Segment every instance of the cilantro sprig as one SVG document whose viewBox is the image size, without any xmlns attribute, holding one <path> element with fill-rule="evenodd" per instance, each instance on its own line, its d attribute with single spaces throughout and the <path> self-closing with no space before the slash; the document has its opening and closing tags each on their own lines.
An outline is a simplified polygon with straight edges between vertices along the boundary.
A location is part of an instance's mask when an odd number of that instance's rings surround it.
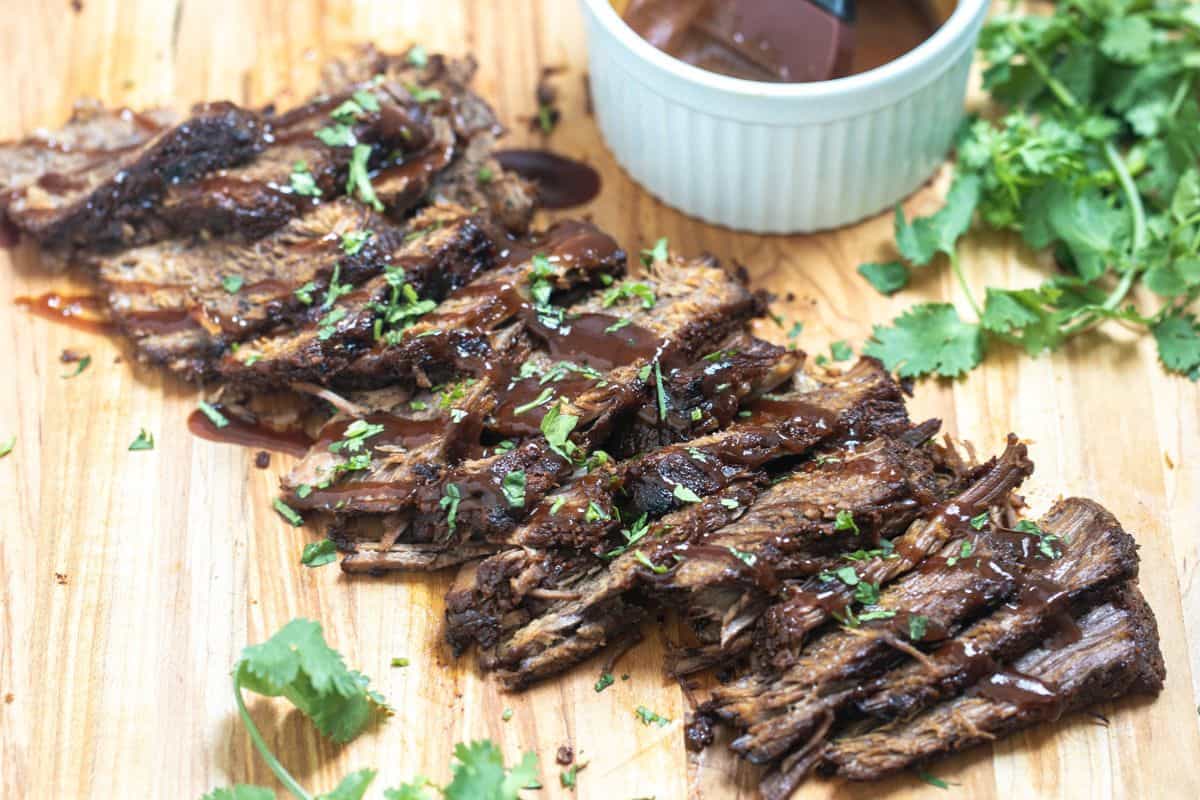
<svg viewBox="0 0 1200 800">
<path fill-rule="evenodd" d="M 952 304 L 923 303 L 906 310 L 888 326 L 877 326 L 864 350 L 904 376 L 958 376 L 972 369 L 1000 345 L 1009 344 L 1035 357 L 1102 323 L 1115 320 L 1152 333 L 1164 368 L 1200 380 L 1200 327 L 1194 310 L 1200 294 L 1200 49 L 1200 10 L 1183 0 L 1148 3 L 1112 3 L 1105 0 L 1063 0 L 1049 16 L 996 17 L 985 28 L 980 41 L 985 89 L 1008 111 L 999 121 L 973 120 L 960 133 L 955 177 L 943 207 L 932 215 L 909 220 L 897 208 L 894 233 L 901 261 L 863 265 L 859 272 L 879 291 L 890 294 L 907 285 L 911 270 L 924 268 L 944 254 L 975 319 L 964 319 Z M 960 261 L 959 240 L 971 227 L 1020 233 L 1025 243 L 1058 267 L 1035 287 L 988 286 L 981 297 L 972 288 L 970 265 Z"/>
<path fill-rule="evenodd" d="M 377 772 L 373 769 L 362 769 L 345 776 L 333 791 L 313 797 L 275 757 L 247 710 L 243 692 L 248 691 L 270 697 L 285 697 L 316 725 L 319 731 L 341 745 L 354 739 L 373 723 L 390 712 L 383 697 L 369 688 L 369 678 L 345 666 L 342 656 L 326 643 L 320 624 L 310 620 L 295 618 L 264 643 L 245 648 L 233 671 L 233 687 L 237 710 L 256 749 L 287 791 L 298 800 L 362 800 Z M 384 800 L 467 800 L 484 797 L 499 800 L 519 800 L 521 789 L 537 786 L 538 760 L 534 752 L 525 753 L 518 765 L 506 768 L 502 752 L 489 740 L 456 744 L 451 768 L 452 780 L 443 788 L 422 777 L 383 793 Z M 273 800 L 275 793 L 267 788 L 242 784 L 209 792 L 202 800 Z"/>
</svg>

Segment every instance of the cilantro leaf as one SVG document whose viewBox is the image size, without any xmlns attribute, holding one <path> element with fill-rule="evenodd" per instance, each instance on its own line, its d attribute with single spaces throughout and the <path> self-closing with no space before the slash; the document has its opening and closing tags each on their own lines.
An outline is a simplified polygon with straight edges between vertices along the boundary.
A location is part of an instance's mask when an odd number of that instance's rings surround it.
<svg viewBox="0 0 1200 800">
<path fill-rule="evenodd" d="M 958 240 L 969 227 L 980 197 L 981 186 L 979 177 L 973 174 L 960 174 L 955 180 L 946 198 L 945 205 L 933 215 L 906 221 L 902 207 L 897 206 L 895 214 L 895 227 L 896 241 L 901 254 L 914 265 L 921 266 L 929 264 L 938 252 L 953 255 Z"/>
<path fill-rule="evenodd" d="M 200 800 L 276 800 L 276 796 L 273 790 L 262 787 L 243 784 L 239 784 L 231 788 L 219 788 L 203 796 Z"/>
<path fill-rule="evenodd" d="M 235 669 L 235 682 L 238 687 L 269 697 L 285 696 L 303 713 L 311 719 L 321 733 L 340 743 L 349 742 L 364 730 L 385 708 L 383 698 L 368 689 L 369 678 L 347 668 L 340 654 L 329 647 L 324 638 L 320 624 L 307 619 L 295 619 L 288 623 L 266 642 L 246 648 Z"/>
<path fill-rule="evenodd" d="M 1165 317 L 1152 328 L 1158 347 L 1159 357 L 1165 367 L 1171 371 L 1188 375 L 1193 380 L 1200 380 L 1200 325 L 1194 315 L 1181 312 L 1176 312 Z"/>
<path fill-rule="evenodd" d="M 524 755 L 520 763 L 510 769 L 505 767 L 503 757 L 498 747 L 490 741 L 485 740 L 456 745 L 451 767 L 453 778 L 443 791 L 446 800 L 477 800 L 482 797 L 491 800 L 519 800 L 519 790 L 537 780 L 538 768 L 538 757 L 531 752 Z"/>
<path fill-rule="evenodd" d="M 10 454 L 14 449 L 16 441 L 16 436 L 12 435 L 6 440 L 0 442 L 0 459 Z"/>
<path fill-rule="evenodd" d="M 352 773 L 346 776 L 333 791 L 318 796 L 315 800 L 362 800 L 369 786 L 376 775 L 376 771 L 372 769 L 364 769 Z"/>
<path fill-rule="evenodd" d="M 900 260 L 886 263 L 866 263 L 859 266 L 857 271 L 879 292 L 886 295 L 891 295 L 907 286 L 909 279 L 909 271 L 906 265 Z"/>
<path fill-rule="evenodd" d="M 978 365 L 984 355 L 980 326 L 963 322 L 952 305 L 941 303 L 929 303 L 915 306 L 894 320 L 892 327 L 875 326 L 871 339 L 863 349 L 864 354 L 877 358 L 890 370 L 895 371 L 902 377 L 916 377 L 933 374 L 945 377 L 956 377 Z"/>
<path fill-rule="evenodd" d="M 1138 16 L 1114 16 L 1106 20 L 1104 27 L 1104 34 L 1099 44 L 1100 50 L 1112 60 L 1128 64 L 1144 64 L 1152 58 L 1155 35 L 1153 27 L 1146 18 Z"/>
</svg>

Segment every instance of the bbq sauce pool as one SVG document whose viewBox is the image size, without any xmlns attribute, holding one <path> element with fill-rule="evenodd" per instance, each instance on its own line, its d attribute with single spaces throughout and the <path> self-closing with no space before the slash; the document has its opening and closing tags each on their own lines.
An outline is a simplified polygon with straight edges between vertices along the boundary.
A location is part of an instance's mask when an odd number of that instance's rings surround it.
<svg viewBox="0 0 1200 800">
<path fill-rule="evenodd" d="M 753 81 L 794 83 L 843 77 L 867 72 L 899 58 L 931 37 L 953 12 L 957 4 L 954 0 L 857 0 L 853 33 L 842 32 L 838 55 L 828 60 L 836 63 L 829 74 L 812 75 L 811 70 L 823 72 L 795 51 L 776 48 L 765 36 L 746 35 L 741 28 L 753 29 L 755 22 L 745 23 L 736 6 L 755 8 L 753 15 L 769 21 L 769 15 L 786 14 L 787 4 L 802 5 L 807 0 L 741 0 L 737 4 L 721 0 L 611 0 L 614 8 L 637 34 L 670 55 L 705 70 Z M 821 26 L 822 34 L 832 39 L 833 21 Z M 813 36 L 813 26 L 800 23 L 798 30 Z M 790 33 L 777 39 L 795 41 Z M 824 47 L 810 43 L 795 47 Z"/>
</svg>

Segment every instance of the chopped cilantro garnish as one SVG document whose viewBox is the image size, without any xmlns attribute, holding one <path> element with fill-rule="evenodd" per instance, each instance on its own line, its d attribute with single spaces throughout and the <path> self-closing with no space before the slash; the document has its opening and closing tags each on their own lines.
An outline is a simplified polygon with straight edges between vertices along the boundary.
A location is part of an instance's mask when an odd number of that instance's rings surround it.
<svg viewBox="0 0 1200 800">
<path fill-rule="evenodd" d="M 76 368 L 71 372 L 60 376 L 65 379 L 70 379 L 78 376 L 88 368 L 92 362 L 92 357 L 89 355 L 84 355 L 76 361 Z"/>
<path fill-rule="evenodd" d="M 565 503 L 566 499 L 563 497 L 557 497 L 552 503 L 549 509 L 549 515 L 556 515 Z"/>
<path fill-rule="evenodd" d="M 154 435 L 150 433 L 145 429 L 141 428 L 137 436 L 128 447 L 128 451 L 138 451 L 153 450 L 155 445 Z"/>
<path fill-rule="evenodd" d="M 428 409 L 428 404 L 424 401 L 417 400 L 409 401 L 409 408 L 414 411 L 423 411 Z"/>
<path fill-rule="evenodd" d="M 945 781 L 927 772 L 918 770 L 916 774 L 920 780 L 939 789 L 948 790 L 949 784 Z"/>
<path fill-rule="evenodd" d="M 330 444 L 328 448 L 331 452 L 339 452 L 344 451 L 352 453 L 362 452 L 365 446 L 366 440 L 384 432 L 385 428 L 382 424 L 370 423 L 363 419 L 356 419 L 347 426 L 341 439 Z"/>
<path fill-rule="evenodd" d="M 854 596 L 855 600 L 861 604 L 866 605 L 875 605 L 878 601 L 880 588 L 879 584 L 860 580 L 855 587 Z"/>
<path fill-rule="evenodd" d="M 506 707 L 502 712 L 501 717 L 502 721 L 507 722 L 511 720 L 514 716 L 514 712 L 512 708 Z"/>
<path fill-rule="evenodd" d="M 612 674 L 607 672 L 602 672 L 594 687 L 596 693 L 600 693 L 613 684 L 615 680 Z"/>
<path fill-rule="evenodd" d="M 517 508 L 523 508 L 525 503 L 526 473 L 522 470 L 515 470 L 507 473 L 503 479 L 501 486 L 502 492 L 510 507 Z"/>
<path fill-rule="evenodd" d="M 925 637 L 929 620 L 927 617 L 920 615 L 913 615 L 909 617 L 909 636 L 912 641 L 922 641 Z"/>
<path fill-rule="evenodd" d="M 798 321 L 793 324 L 787 335 L 788 335 L 789 340 L 794 340 L 800 337 L 804 328 L 804 323 Z"/>
<path fill-rule="evenodd" d="M 319 141 L 330 147 L 353 147 L 357 145 L 358 141 L 353 129 L 349 124 L 337 123 L 317 129 L 314 134 Z"/>
<path fill-rule="evenodd" d="M 624 544 L 604 554 L 609 558 L 613 558 L 627 551 L 629 547 L 635 544 L 645 537 L 649 530 L 648 516 L 644 512 L 633 524 L 629 529 L 623 529 L 620 531 L 625 540 Z"/>
<path fill-rule="evenodd" d="M 604 308 L 610 308 L 621 300 L 628 298 L 635 298 L 640 299 L 643 309 L 652 309 L 656 304 L 656 297 L 651 287 L 644 283 L 638 282 L 620 284 L 611 288 L 603 294 L 602 304 Z"/>
<path fill-rule="evenodd" d="M 600 521 L 611 521 L 611 515 L 594 501 L 590 501 L 585 511 L 585 521 L 590 523 Z"/>
<path fill-rule="evenodd" d="M 337 556 L 337 550 L 335 542 L 330 539 L 325 539 L 318 542 L 310 542 L 302 549 L 301 564 L 307 567 L 313 568 L 326 565 L 336 560 Z"/>
<path fill-rule="evenodd" d="M 724 507 L 730 510 L 734 510 L 740 507 L 739 503 L 736 499 L 728 498 L 722 498 L 719 503 Z"/>
<path fill-rule="evenodd" d="M 740 550 L 733 546 L 729 546 L 728 549 L 730 553 L 748 566 L 754 567 L 757 561 L 757 556 L 752 553 Z"/>
<path fill-rule="evenodd" d="M 341 236 L 340 245 L 343 252 L 347 255 L 355 255 L 360 252 L 367 242 L 374 235 L 373 231 L 364 229 L 345 233 Z"/>
<path fill-rule="evenodd" d="M 406 667 L 410 665 L 410 660 L 405 657 L 393 657 L 390 661 L 390 666 L 396 668 Z"/>
<path fill-rule="evenodd" d="M 353 100 L 363 112 L 370 113 L 374 113 L 380 111 L 380 105 L 376 97 L 371 93 L 365 90 L 356 90 L 352 95 Z"/>
<path fill-rule="evenodd" d="M 219 428 L 223 428 L 230 424 L 226 416 L 216 409 L 213 405 L 201 401 L 196 404 L 200 411 L 204 416 L 209 417 L 209 422 Z"/>
<path fill-rule="evenodd" d="M 578 422 L 579 417 L 568 414 L 562 414 L 559 405 L 555 404 L 547 412 L 540 425 L 540 429 L 553 451 L 569 461 L 573 459 L 577 446 L 568 438 Z"/>
<path fill-rule="evenodd" d="M 835 531 L 853 531 L 855 535 L 859 534 L 860 530 L 851 512 L 845 509 L 841 509 L 837 511 L 834 528 Z"/>
<path fill-rule="evenodd" d="M 642 262 L 645 266 L 649 267 L 656 263 L 662 263 L 667 261 L 669 257 L 669 240 L 665 237 L 661 237 L 656 242 L 653 248 L 642 250 L 640 254 Z"/>
<path fill-rule="evenodd" d="M 410 84 L 406 86 L 415 101 L 421 104 L 440 101 L 442 98 L 442 94 L 439 89 L 425 87 L 415 84 Z"/>
<path fill-rule="evenodd" d="M 418 68 L 423 68 L 427 66 L 428 62 L 428 57 L 425 47 L 419 44 L 414 44 L 409 50 L 406 56 L 407 63 Z"/>
<path fill-rule="evenodd" d="M 244 280 L 243 276 L 236 274 L 225 275 L 221 280 L 221 284 L 224 290 L 230 294 L 235 294 L 240 291 L 244 284 Z"/>
<path fill-rule="evenodd" d="M 14 449 L 16 441 L 16 436 L 12 435 L 7 440 L 0 442 L 0 459 L 10 454 Z"/>
<path fill-rule="evenodd" d="M 586 763 L 581 764 L 577 763 L 564 770 L 560 774 L 560 783 L 563 789 L 569 789 L 573 791 L 576 787 L 578 772 L 586 767 Z"/>
<path fill-rule="evenodd" d="M 336 307 L 322 317 L 318 324 L 317 338 L 321 341 L 325 341 L 332 337 L 337 331 L 336 324 L 346 317 L 348 313 L 346 309 L 341 307 Z"/>
<path fill-rule="evenodd" d="M 352 285 L 340 283 L 340 270 L 341 266 L 340 263 L 335 265 L 329 281 L 325 299 L 321 307 L 327 309 L 332 307 L 340 297 L 350 293 L 353 289 Z"/>
<path fill-rule="evenodd" d="M 317 290 L 317 286 L 314 282 L 310 281 L 295 290 L 294 294 L 300 301 L 303 305 L 312 305 L 314 301 L 313 293 Z"/>
<path fill-rule="evenodd" d="M 606 334 L 612 334 L 631 324 L 631 320 L 628 318 L 622 318 L 603 329 Z"/>
<path fill-rule="evenodd" d="M 634 712 L 644 725 L 649 726 L 655 723 L 659 727 L 664 727 L 669 724 L 671 720 L 643 706 L 638 706 Z"/>
<path fill-rule="evenodd" d="M 701 502 L 701 498 L 691 489 L 681 484 L 676 484 L 673 489 L 673 494 L 675 498 L 684 503 L 697 503 Z"/>
<path fill-rule="evenodd" d="M 847 361 L 853 357 L 853 351 L 849 345 L 844 341 L 839 340 L 830 344 L 831 357 L 833 361 L 838 362 Z"/>
<path fill-rule="evenodd" d="M 893 610 L 872 610 L 859 613 L 857 618 L 861 622 L 865 622 L 879 620 L 891 619 L 895 617 L 897 612 Z"/>
<path fill-rule="evenodd" d="M 640 549 L 634 552 L 634 558 L 641 564 L 649 569 L 656 574 L 665 574 L 669 569 L 668 567 L 654 564 Z"/>
<path fill-rule="evenodd" d="M 303 519 L 300 514 L 285 503 L 281 499 L 277 498 L 273 500 L 273 508 L 286 520 L 294 527 L 298 527 L 303 525 Z"/>
<path fill-rule="evenodd" d="M 444 494 L 439 503 L 441 509 L 447 512 L 447 521 L 450 531 L 454 532 L 456 529 L 458 511 L 461 500 L 461 493 L 459 488 L 456 484 L 450 483 L 445 487 Z"/>
<path fill-rule="evenodd" d="M 984 511 L 970 519 L 970 524 L 973 529 L 978 530 L 982 530 L 988 523 L 990 516 L 990 511 Z"/>
<path fill-rule="evenodd" d="M 368 164 L 371 153 L 371 145 L 361 144 L 356 144 L 353 150 L 347 178 L 346 190 L 347 194 L 356 195 L 360 201 L 370 206 L 377 212 L 383 212 L 384 207 L 375 194 L 369 173 Z"/>
<path fill-rule="evenodd" d="M 290 176 L 290 187 L 295 194 L 312 197 L 321 197 L 321 191 L 307 165 L 305 161 L 296 161 Z"/>
<path fill-rule="evenodd" d="M 546 387 L 533 401 L 519 406 L 514 409 L 514 415 L 519 415 L 525 413 L 550 402 L 554 395 L 554 390 L 550 387 Z"/>
<path fill-rule="evenodd" d="M 968 540 L 963 540 L 960 545 L 959 554 L 951 557 L 947 559 L 947 566 L 953 567 L 961 560 L 969 557 L 973 552 L 973 544 Z"/>
<path fill-rule="evenodd" d="M 656 359 L 654 364 L 657 404 L 660 420 L 665 420 L 667 416 L 667 399 L 663 381 L 660 362 Z"/>
<path fill-rule="evenodd" d="M 479 183 L 485 185 L 490 183 L 494 178 L 494 172 L 490 167 L 485 165 L 478 170 L 477 177 Z"/>
<path fill-rule="evenodd" d="M 1062 554 L 1055 545 L 1063 540 L 1057 535 L 1044 532 L 1036 523 L 1029 520 L 1022 520 L 1016 524 L 1016 531 L 1038 537 L 1038 551 L 1048 559 L 1057 559 Z"/>
</svg>

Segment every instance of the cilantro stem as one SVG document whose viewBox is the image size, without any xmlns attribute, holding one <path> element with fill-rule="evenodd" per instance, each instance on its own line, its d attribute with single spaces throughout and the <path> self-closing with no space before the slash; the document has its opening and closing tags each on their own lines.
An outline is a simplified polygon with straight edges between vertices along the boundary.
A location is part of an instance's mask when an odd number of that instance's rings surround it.
<svg viewBox="0 0 1200 800">
<path fill-rule="evenodd" d="M 1008 27 L 1010 36 L 1020 49 L 1029 64 L 1039 75 L 1059 101 L 1073 111 L 1080 111 L 1080 105 L 1078 101 L 1067 87 L 1054 77 L 1050 70 L 1038 53 L 1027 46 L 1015 21 L 1010 21 Z"/>
<path fill-rule="evenodd" d="M 236 703 L 239 713 L 255 747 L 268 766 L 282 784 L 284 788 L 300 800 L 312 800 L 311 796 L 304 788 L 299 785 L 282 764 L 276 758 L 265 741 L 247 710 L 241 690 L 239 674 L 240 666 L 234 670 L 233 683 Z"/>
<path fill-rule="evenodd" d="M 967 281 L 956 249 L 952 249 L 948 254 L 952 268 L 961 288 L 968 300 L 977 317 L 983 317 L 983 311 L 976 299 Z"/>
<path fill-rule="evenodd" d="M 1111 142 L 1105 142 L 1104 149 L 1106 158 L 1118 178 L 1119 183 L 1129 205 L 1133 228 L 1131 248 L 1131 255 L 1135 260 L 1145 245 L 1147 233 L 1146 215 L 1141 196 L 1123 158 Z M 1114 311 L 1128 294 L 1132 287 L 1137 274 L 1136 265 L 1131 264 L 1112 293 L 1107 297 L 1101 307 L 1107 311 Z M 1068 337 L 1084 330 L 1095 324 L 1099 319 L 1093 315 L 1087 315 L 1064 329 L 1063 333 Z"/>
</svg>

